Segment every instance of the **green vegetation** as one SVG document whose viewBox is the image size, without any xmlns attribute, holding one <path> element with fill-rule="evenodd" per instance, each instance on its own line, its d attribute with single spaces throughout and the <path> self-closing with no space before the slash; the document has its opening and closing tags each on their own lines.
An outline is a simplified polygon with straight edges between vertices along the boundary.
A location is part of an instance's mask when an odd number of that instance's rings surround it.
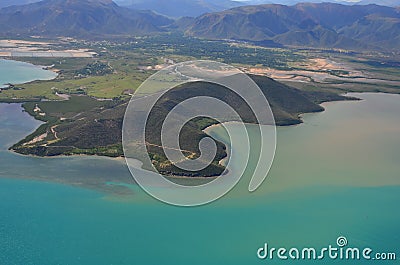
<svg viewBox="0 0 400 265">
<path fill-rule="evenodd" d="M 44 60 L 40 59 L 36 60 L 30 59 L 30 62 L 37 64 L 46 63 L 46 65 L 54 65 L 54 69 L 60 69 L 60 74 L 55 80 L 47 81 L 35 81 L 30 83 L 18 85 L 22 90 L 8 90 L 0 92 L 0 101 L 8 99 L 17 99 L 21 101 L 34 98 L 39 99 L 44 98 L 52 100 L 58 100 L 62 99 L 56 94 L 68 94 L 72 95 L 77 94 L 86 95 L 98 98 L 104 98 L 111 99 L 117 97 L 127 97 L 124 92 L 128 90 L 134 91 L 150 74 L 138 70 L 137 65 L 127 69 L 121 69 L 118 60 L 115 65 L 101 64 L 91 59 L 92 63 L 87 59 L 82 60 L 80 59 L 71 58 L 61 60 L 54 59 L 50 60 Z M 115 69 L 116 73 L 109 73 L 111 68 Z M 79 76 L 79 73 L 86 73 L 86 76 Z M 81 68 L 81 63 L 85 63 L 86 67 Z M 87 69 L 92 69 L 90 75 Z"/>
<path fill-rule="evenodd" d="M 41 97 L 51 99 L 60 100 L 60 97 L 56 95 L 56 93 L 67 94 L 82 94 L 99 98 L 111 98 L 123 96 L 123 91 L 131 89 L 135 90 L 140 85 L 143 80 L 138 77 L 133 77 L 123 74 L 110 75 L 100 76 L 92 76 L 84 78 L 78 78 L 70 80 L 60 80 L 43 82 L 43 81 L 29 83 L 21 86 L 25 89 L 18 91 L 5 91 L 2 96 L 25 99 L 23 98 Z"/>
<path fill-rule="evenodd" d="M 42 156 L 66 155 L 79 154 L 93 154 L 112 156 L 121 156 L 122 154 L 120 130 L 122 122 L 122 117 L 125 110 L 123 102 L 115 100 L 111 101 L 99 101 L 87 96 L 71 96 L 70 100 L 55 102 L 57 101 L 30 102 L 23 104 L 25 110 L 37 119 L 44 121 L 45 123 L 33 133 L 20 142 L 10 148 L 22 154 L 32 154 Z"/>
<path fill-rule="evenodd" d="M 170 57 L 174 60 L 174 56 L 178 55 L 187 60 L 194 59 L 207 59 L 219 61 L 229 64 L 252 65 L 256 65 L 286 70 L 289 69 L 290 62 L 297 62 L 306 58 L 302 55 L 287 49 L 275 48 L 268 48 L 253 46 L 243 43 L 239 43 L 223 41 L 199 39 L 199 38 L 186 37 L 178 33 L 168 33 L 145 37 L 141 37 L 129 42 L 112 45 L 111 50 L 122 51 L 130 51 L 134 50 L 160 57 Z"/>
<path fill-rule="evenodd" d="M 192 60 L 214 60 L 241 67 L 250 73 L 269 74 L 284 81 L 280 83 L 264 76 L 250 75 L 268 99 L 278 125 L 289 125 L 301 123 L 299 115 L 303 113 L 323 111 L 320 102 L 349 99 L 339 95 L 346 92 L 361 92 L 366 91 L 400 93 L 400 57 L 395 36 L 398 11 L 388 8 L 383 12 L 380 6 L 343 6 L 328 4 L 304 4 L 290 7 L 284 6 L 253 6 L 240 8 L 215 14 L 206 14 L 195 19 L 185 18 L 175 21 L 148 11 L 135 11 L 96 1 L 44 1 L 29 6 L 11 7 L 0 18 L 0 23 L 5 27 L 0 35 L 7 37 L 14 35 L 46 35 L 49 43 L 40 47 L 39 51 L 87 50 L 96 55 L 92 58 L 18 58 L 60 73 L 56 79 L 49 81 L 37 81 L 26 84 L 10 84 L 8 89 L 0 89 L 0 102 L 24 102 L 24 109 L 37 119 L 45 122 L 36 131 L 11 148 L 19 153 L 46 156 L 82 154 L 117 157 L 123 155 L 121 130 L 126 107 L 131 94 L 154 72 L 176 62 Z M 212 96 L 230 104 L 240 115 L 245 122 L 253 123 L 257 122 L 251 110 L 238 96 L 214 84 L 198 82 L 176 88 L 161 99 L 149 118 L 146 139 L 153 164 L 166 175 L 213 176 L 225 170 L 218 162 L 227 155 L 223 143 L 217 143 L 217 156 L 211 165 L 197 174 L 180 170 L 169 162 L 160 146 L 161 124 L 168 112 L 178 103 L 194 96 Z M 181 147 L 188 158 L 199 158 L 198 142 L 207 135 L 201 130 L 217 122 L 211 119 L 199 118 L 188 122 L 181 132 Z M 344 21 L 335 19 L 344 10 L 350 14 Z M 27 26 L 26 21 L 36 21 L 34 26 Z M 309 48 L 286 48 L 282 45 Z M 76 37 L 80 39 L 62 38 L 58 36 Z M 386 20 L 386 16 L 397 19 Z M 387 53 L 379 52 L 383 47 Z M 174 80 L 157 80 L 162 82 Z M 357 52 L 342 49 L 353 49 Z"/>
<path fill-rule="evenodd" d="M 97 76 L 101 76 L 114 73 L 112 68 L 109 64 L 100 62 L 101 61 L 96 61 L 93 63 L 88 64 L 85 68 L 75 71 L 75 76 L 80 77 Z"/>
<path fill-rule="evenodd" d="M 398 60 L 397 55 L 383 55 L 379 53 L 344 53 L 340 52 L 299 49 L 267 48 L 259 47 L 245 43 L 238 43 L 223 41 L 213 41 L 187 37 L 177 33 L 167 33 L 144 37 L 135 37 L 130 40 L 118 41 L 91 41 L 59 43 L 65 49 L 89 49 L 99 54 L 94 58 L 21 58 L 19 59 L 40 65 L 53 66 L 53 69 L 58 69 L 60 74 L 56 80 L 34 82 L 15 86 L 23 90 L 15 90 L 11 89 L 0 93 L 0 101 L 22 101 L 34 99 L 40 99 L 61 100 L 57 94 L 78 94 L 110 99 L 117 98 L 126 98 L 148 77 L 154 73 L 156 66 L 162 67 L 169 61 L 178 62 L 197 59 L 206 59 L 219 61 L 241 67 L 254 67 L 271 68 L 281 70 L 303 70 L 302 65 L 310 58 L 326 58 L 327 55 L 349 64 L 353 64 L 361 70 L 365 70 L 375 74 L 374 78 L 399 81 L 400 72 L 398 67 L 395 67 Z M 324 91 L 333 89 L 345 91 L 358 91 L 357 89 L 353 90 L 353 77 L 339 83 L 345 87 L 336 86 L 338 81 L 332 81 L 333 86 L 326 88 L 329 84 L 323 84 L 317 83 Z M 325 70 L 325 72 L 333 76 L 342 77 L 349 73 L 345 70 Z M 374 90 L 389 92 L 395 91 L 397 87 L 382 85 Z M 303 85 L 295 83 L 299 88 Z M 380 66 L 374 68 L 371 64 Z"/>
<path fill-rule="evenodd" d="M 251 76 L 260 87 L 269 100 L 278 125 L 289 125 L 301 123 L 299 115 L 303 113 L 322 111 L 321 102 L 348 99 L 339 95 L 349 91 L 375 91 L 399 93 L 400 87 L 383 82 L 378 86 L 357 81 L 350 77 L 337 80 L 333 77 L 345 77 L 350 74 L 348 70 L 323 69 L 315 70 L 304 68 L 309 58 L 321 58 L 326 53 L 316 50 L 269 48 L 256 47 L 245 43 L 234 43 L 222 41 L 210 41 L 185 37 L 178 34 L 163 34 L 149 37 L 138 37 L 122 42 L 98 41 L 63 44 L 65 49 L 75 49 L 88 48 L 98 54 L 95 58 L 20 58 L 22 60 L 41 65 L 52 66 L 60 72 L 59 76 L 53 81 L 37 81 L 26 84 L 15 85 L 22 90 L 3 90 L 0 94 L 0 102 L 26 102 L 23 108 L 33 116 L 44 122 L 34 133 L 12 147 L 17 153 L 44 156 L 69 155 L 98 155 L 118 157 L 123 155 L 121 133 L 123 117 L 130 96 L 144 80 L 158 69 L 175 62 L 197 59 L 205 59 L 216 60 L 246 68 L 264 68 L 268 67 L 285 71 L 295 70 L 300 71 L 306 70 L 312 73 L 325 73 L 332 76 L 332 80 L 327 79 L 324 83 L 314 81 L 308 82 L 290 82 L 280 83 L 263 76 Z M 218 143 L 218 152 L 214 162 L 208 168 L 195 174 L 179 170 L 168 161 L 160 146 L 160 122 L 175 104 L 187 98 L 199 95 L 207 95 L 219 98 L 230 104 L 243 115 L 244 121 L 252 123 L 256 121 L 245 104 L 225 91 L 210 84 L 194 83 L 176 88 L 159 102 L 157 109 L 149 121 L 149 131 L 146 139 L 153 164 L 166 175 L 199 176 L 214 176 L 225 170 L 218 162 L 226 156 L 225 145 Z M 355 61 L 355 54 L 330 53 L 330 57 L 352 65 L 356 70 L 365 69 L 376 79 L 399 81 L 399 69 L 390 65 L 375 68 L 367 61 L 373 61 L 379 54 L 357 54 L 359 60 Z M 201 130 L 217 122 L 206 118 L 200 118 L 189 122 L 182 132 L 181 139 L 182 149 L 186 150 L 189 158 L 199 157 L 198 143 L 205 135 Z M 40 101 L 46 99 L 52 101 Z"/>
<path fill-rule="evenodd" d="M 312 3 L 303 3 L 298 5 L 290 6 L 281 5 L 275 6 L 269 5 L 245 6 L 234 9 L 205 14 L 194 19 L 186 28 L 186 33 L 194 36 L 212 39 L 244 40 L 248 41 L 264 42 L 268 45 L 280 45 L 302 47 L 312 47 L 363 50 L 398 50 L 399 43 L 398 32 L 398 26 L 400 19 L 398 9 L 389 7 L 354 5 L 354 6 L 325 3 L 318 4 Z"/>
<path fill-rule="evenodd" d="M 27 112 L 46 123 L 30 136 L 12 147 L 12 149 L 22 154 L 32 154 L 40 156 L 70 155 L 77 154 L 102 155 L 114 157 L 122 156 L 122 123 L 127 104 L 126 100 L 99 101 L 87 96 L 72 96 L 68 101 L 27 102 L 23 105 Z M 224 168 L 218 162 L 226 156 L 225 146 L 221 143 L 217 143 L 217 155 L 213 163 L 203 170 L 195 173 L 182 171 L 171 164 L 166 157 L 161 147 L 161 134 L 162 122 L 173 107 L 186 99 L 198 96 L 213 96 L 231 105 L 239 114 L 245 122 L 253 123 L 257 122 L 250 108 L 245 104 L 241 98 L 229 90 L 214 84 L 199 82 L 188 84 L 175 88 L 162 97 L 153 109 L 147 123 L 146 142 L 154 164 L 159 171 L 167 175 L 198 176 L 215 176 L 223 172 Z M 269 100 L 278 125 L 288 125 L 300 123 L 299 114 L 306 112 L 315 112 L 324 110 L 317 103 L 329 100 L 341 100 L 346 99 L 333 93 L 323 92 L 308 92 L 297 90 L 262 76 L 251 76 L 260 87 Z M 185 125 L 180 135 L 182 148 L 189 158 L 197 158 L 200 154 L 198 144 L 202 138 L 208 136 L 201 130 L 217 122 L 207 118 L 198 118 Z M 225 115 L 221 112 L 221 118 Z"/>
<path fill-rule="evenodd" d="M 186 37 L 178 33 L 174 34 L 171 33 L 145 37 L 138 37 L 131 41 L 117 42 L 104 41 L 100 42 L 91 42 L 60 44 L 66 49 L 73 49 L 88 48 L 98 53 L 97 58 L 18 58 L 24 61 L 39 65 L 51 66 L 59 71 L 59 77 L 51 81 L 39 81 L 18 85 L 23 90 L 8 90 L 0 93 L 0 101 L 13 100 L 25 101 L 31 99 L 40 99 L 61 100 L 57 94 L 87 95 L 98 98 L 128 98 L 127 94 L 136 90 L 141 83 L 154 73 L 154 66 L 166 64 L 166 60 L 176 62 L 198 59 L 207 59 L 221 61 L 228 64 L 261 66 L 282 69 L 290 69 L 290 64 L 294 62 L 304 60 L 304 55 L 285 49 L 270 49 L 220 41 L 210 41 Z"/>
</svg>

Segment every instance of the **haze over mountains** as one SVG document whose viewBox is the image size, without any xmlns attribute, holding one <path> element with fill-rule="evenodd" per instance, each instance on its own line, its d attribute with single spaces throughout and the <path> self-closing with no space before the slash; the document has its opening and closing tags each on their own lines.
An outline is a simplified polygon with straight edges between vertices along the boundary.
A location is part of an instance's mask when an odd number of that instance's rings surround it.
<svg viewBox="0 0 400 265">
<path fill-rule="evenodd" d="M 247 3 L 230 0 L 161 0 L 115 0 L 114 2 L 120 6 L 138 10 L 150 10 L 169 17 L 175 17 L 175 18 L 188 16 L 195 17 L 205 13 L 221 11 L 235 7 L 246 5 Z M 0 0 L 0 8 L 16 5 L 21 5 L 38 2 L 40 0 Z"/>
<path fill-rule="evenodd" d="M 110 0 L 45 0 L 40 2 L 24 5 L 7 7 L 0 10 L 0 23 L 1 27 L 0 36 L 27 35 L 61 36 L 90 37 L 98 35 L 143 34 L 158 32 L 162 31 L 161 27 L 172 23 L 172 20 L 150 11 L 138 11 L 119 6 Z"/>
<path fill-rule="evenodd" d="M 321 3 L 322 2 L 330 2 L 351 5 L 357 4 L 358 5 L 375 4 L 387 6 L 400 6 L 400 0 L 330 0 L 326 1 L 322 0 L 114 0 L 114 2 L 120 6 L 124 6 L 135 9 L 142 10 L 151 10 L 163 15 L 171 17 L 182 17 L 186 16 L 195 17 L 199 16 L 205 13 L 217 12 L 240 6 L 250 5 L 273 4 L 294 5 L 298 3 L 305 2 Z M 22 5 L 41 1 L 39 0 L 0 0 L 0 8 L 15 5 Z"/>
<path fill-rule="evenodd" d="M 223 11 L 204 14 L 198 17 L 176 22 L 172 19 L 149 10 L 141 11 L 125 7 L 121 7 L 110 0 L 45 0 L 40 2 L 17 6 L 12 6 L 0 9 L 0 37 L 27 36 L 37 35 L 44 36 L 63 36 L 83 38 L 107 38 L 117 36 L 143 35 L 176 30 L 178 24 L 180 30 L 191 36 L 213 39 L 226 39 L 255 42 L 265 45 L 286 45 L 327 48 L 360 49 L 398 49 L 400 45 L 400 8 L 372 5 L 346 5 L 327 3 L 301 3 L 293 6 L 273 5 L 242 6 Z M 228 6 L 235 2 L 227 0 L 216 1 L 206 0 L 173 0 L 169 1 L 159 0 L 133 0 L 140 1 L 144 5 L 151 5 L 159 3 L 159 8 L 166 10 L 160 2 L 172 4 L 170 10 L 177 15 L 200 4 L 205 8 L 225 9 L 215 3 L 223 3 Z M 25 2 L 30 0 L 18 0 L 14 3 Z M 191 5 L 179 5 L 179 3 L 186 3 Z"/>
<path fill-rule="evenodd" d="M 317 0 L 116 0 L 115 2 L 120 5 L 135 9 L 144 10 L 151 10 L 163 15 L 176 18 L 181 17 L 196 17 L 208 13 L 223 11 L 232 8 L 242 6 L 250 5 L 273 4 L 294 5 L 303 2 L 311 2 L 315 3 L 328 2 L 351 5 L 357 4 L 358 5 L 375 4 L 394 7 L 395 6 L 400 6 L 400 0 L 359 0 L 359 2 L 344 0 L 333 0 L 329 1 Z"/>
<path fill-rule="evenodd" d="M 263 42 L 267 41 L 285 45 L 354 49 L 363 48 L 367 49 L 382 47 L 391 49 L 400 47 L 400 10 L 395 8 L 374 5 L 360 6 L 351 6 L 328 3 L 315 4 L 309 3 L 302 3 L 294 6 L 274 5 L 244 6 L 221 12 L 203 15 L 197 18 L 186 32 L 193 36 L 214 39 L 228 39 Z"/>
<path fill-rule="evenodd" d="M 0 8 L 1 8 L 14 5 L 22 5 L 31 3 L 38 2 L 38 0 L 0 0 Z"/>
<path fill-rule="evenodd" d="M 134 9 L 145 10 L 152 10 L 160 14 L 172 17 L 185 17 L 183 16 L 195 17 L 201 15 L 205 13 L 216 12 L 221 11 L 235 7 L 242 6 L 244 3 L 228 0 L 167 0 L 131 0 L 133 2 L 127 6 Z M 128 3 L 130 0 L 126 0 L 127 1 L 120 4 Z"/>
</svg>

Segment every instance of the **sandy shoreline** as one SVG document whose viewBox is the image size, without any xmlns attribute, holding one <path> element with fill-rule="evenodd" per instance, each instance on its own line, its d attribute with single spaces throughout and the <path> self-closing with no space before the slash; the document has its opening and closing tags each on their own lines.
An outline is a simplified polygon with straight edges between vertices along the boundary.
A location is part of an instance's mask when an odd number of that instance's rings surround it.
<svg viewBox="0 0 400 265">
<path fill-rule="evenodd" d="M 13 40 L 7 39 L 9 40 L 0 40 L 0 57 L 8 58 L 15 57 L 28 57 L 35 58 L 33 57 L 44 58 L 91 58 L 98 54 L 88 49 L 76 49 L 54 50 L 54 46 L 56 43 L 33 41 Z"/>
</svg>

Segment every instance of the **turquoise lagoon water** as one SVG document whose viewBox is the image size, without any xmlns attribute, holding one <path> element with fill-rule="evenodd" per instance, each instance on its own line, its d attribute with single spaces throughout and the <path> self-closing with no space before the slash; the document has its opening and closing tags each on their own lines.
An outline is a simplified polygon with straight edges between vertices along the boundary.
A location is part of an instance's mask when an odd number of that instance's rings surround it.
<svg viewBox="0 0 400 265">
<path fill-rule="evenodd" d="M 370 247 L 378 252 L 396 252 L 400 256 L 400 214 L 398 207 L 400 200 L 400 141 L 400 96 L 380 94 L 355 94 L 365 100 L 357 102 L 339 102 L 325 104 L 326 112 L 304 115 L 305 123 L 298 126 L 279 128 L 276 158 L 268 178 L 259 190 L 253 193 L 247 191 L 249 176 L 245 177 L 234 190 L 217 202 L 201 207 L 189 208 L 173 207 L 154 200 L 133 184 L 123 161 L 101 158 L 76 157 L 44 159 L 20 156 L 7 151 L 7 147 L 37 127 L 39 123 L 21 111 L 20 105 L 0 105 L 0 264 L 83 264 L 87 265 L 116 264 L 321 264 L 398 264 L 398 261 L 344 261 L 340 260 L 302 261 L 258 260 L 256 254 L 257 249 L 267 243 L 272 247 L 319 247 L 336 244 L 336 237 L 346 236 L 351 247 Z M 124 183 L 123 190 L 109 184 Z M 222 137 L 218 127 L 212 133 Z"/>
<path fill-rule="evenodd" d="M 57 74 L 51 71 L 43 70 L 42 67 L 33 65 L 28 63 L 15 61 L 7 60 L 0 59 L 0 88 L 5 86 L 4 85 L 8 83 L 19 84 L 28 82 L 36 80 L 47 80 L 55 78 Z"/>
</svg>

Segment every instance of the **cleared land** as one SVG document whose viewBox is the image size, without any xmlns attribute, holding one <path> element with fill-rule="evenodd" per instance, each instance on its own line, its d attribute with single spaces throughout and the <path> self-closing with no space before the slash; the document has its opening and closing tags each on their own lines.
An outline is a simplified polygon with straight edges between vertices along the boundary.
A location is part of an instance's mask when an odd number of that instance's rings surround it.
<svg viewBox="0 0 400 265">
<path fill-rule="evenodd" d="M 57 47 L 57 43 L 36 41 L 12 40 L 0 40 L 0 57 L 40 57 L 69 58 L 90 58 L 96 55 L 96 53 L 87 49 L 53 49 Z"/>
</svg>

